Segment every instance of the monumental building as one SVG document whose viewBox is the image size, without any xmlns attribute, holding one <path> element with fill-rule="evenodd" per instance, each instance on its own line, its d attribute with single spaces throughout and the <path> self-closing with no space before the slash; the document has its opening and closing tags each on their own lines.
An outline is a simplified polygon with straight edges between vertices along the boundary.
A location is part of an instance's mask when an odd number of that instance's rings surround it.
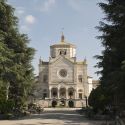
<svg viewBox="0 0 125 125">
<path fill-rule="evenodd" d="M 92 77 L 89 77 L 87 71 L 87 62 L 85 58 L 83 61 L 77 61 L 76 52 L 76 46 L 66 41 L 64 35 L 62 34 L 60 42 L 59 42 L 56 44 L 50 46 L 50 54 L 49 61 L 46 62 L 41 59 L 39 61 L 39 73 L 38 80 L 36 84 L 36 88 L 34 93 L 37 100 L 41 101 L 41 102 L 44 106 L 45 107 L 65 106 L 66 107 L 79 107 L 86 106 L 87 104 L 87 99 L 90 93 L 93 88 Z"/>
</svg>

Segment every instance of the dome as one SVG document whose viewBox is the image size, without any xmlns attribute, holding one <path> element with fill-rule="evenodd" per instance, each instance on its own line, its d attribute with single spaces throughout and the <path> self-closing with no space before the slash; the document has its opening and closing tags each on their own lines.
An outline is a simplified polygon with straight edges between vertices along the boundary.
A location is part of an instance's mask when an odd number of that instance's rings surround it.
<svg viewBox="0 0 125 125">
<path fill-rule="evenodd" d="M 55 47 L 58 48 L 64 48 L 62 47 L 69 48 L 76 48 L 76 46 L 70 43 L 65 40 L 65 36 L 62 34 L 60 42 L 56 44 L 50 46 L 50 47 L 55 48 Z"/>
</svg>

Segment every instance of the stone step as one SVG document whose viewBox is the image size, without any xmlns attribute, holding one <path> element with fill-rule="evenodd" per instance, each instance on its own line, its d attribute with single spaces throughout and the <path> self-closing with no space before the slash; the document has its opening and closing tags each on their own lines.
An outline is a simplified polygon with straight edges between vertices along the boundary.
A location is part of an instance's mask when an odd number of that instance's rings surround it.
<svg viewBox="0 0 125 125">
<path fill-rule="evenodd" d="M 82 108 L 44 108 L 44 111 L 73 111 L 80 110 Z"/>
</svg>

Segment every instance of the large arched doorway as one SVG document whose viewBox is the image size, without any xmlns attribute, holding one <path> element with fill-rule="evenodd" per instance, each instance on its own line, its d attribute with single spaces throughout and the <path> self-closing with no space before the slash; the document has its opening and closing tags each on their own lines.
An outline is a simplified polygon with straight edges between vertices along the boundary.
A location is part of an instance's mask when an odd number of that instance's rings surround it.
<svg viewBox="0 0 125 125">
<path fill-rule="evenodd" d="M 72 108 L 73 106 L 74 108 L 74 101 L 73 100 L 69 100 L 68 105 L 68 106 Z"/>
<path fill-rule="evenodd" d="M 59 92 L 60 104 L 61 107 L 65 107 L 66 103 L 65 98 L 66 100 L 66 88 L 62 87 L 64 88 L 60 88 Z"/>
<path fill-rule="evenodd" d="M 63 99 L 61 98 L 66 98 L 66 88 L 60 88 L 59 93 L 60 98 Z"/>
<path fill-rule="evenodd" d="M 62 98 L 60 101 L 60 105 L 61 107 L 65 107 L 66 105 L 66 100 Z"/>
<path fill-rule="evenodd" d="M 58 101 L 54 100 L 52 102 L 52 107 L 56 107 L 57 106 L 57 102 Z"/>
<path fill-rule="evenodd" d="M 52 98 L 57 98 L 58 90 L 57 88 L 52 88 L 51 91 L 52 96 L 51 94 Z"/>
<path fill-rule="evenodd" d="M 68 95 L 70 99 L 75 99 L 75 92 L 74 88 L 69 88 L 68 91 Z"/>
</svg>

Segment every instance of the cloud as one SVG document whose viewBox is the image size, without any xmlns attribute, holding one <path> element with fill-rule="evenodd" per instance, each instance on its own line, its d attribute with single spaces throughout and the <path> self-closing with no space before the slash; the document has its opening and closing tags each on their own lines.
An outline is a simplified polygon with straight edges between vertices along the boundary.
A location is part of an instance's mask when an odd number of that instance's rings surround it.
<svg viewBox="0 0 125 125">
<path fill-rule="evenodd" d="M 21 23 L 20 28 L 21 32 L 26 32 L 26 33 L 31 30 L 31 25 L 35 23 L 36 19 L 35 17 L 31 15 L 27 15 L 24 19 L 25 20 Z"/>
<path fill-rule="evenodd" d="M 41 6 L 39 9 L 41 12 L 44 12 L 48 11 L 55 5 L 56 1 L 57 0 L 46 0 Z"/>
<path fill-rule="evenodd" d="M 21 27 L 20 25 L 20 30 L 23 32 L 28 32 L 30 30 L 28 26 L 26 25 L 22 25 Z"/>
<path fill-rule="evenodd" d="M 30 15 L 27 15 L 25 18 L 26 23 L 30 24 L 34 24 L 36 20 L 34 16 Z"/>
<path fill-rule="evenodd" d="M 25 9 L 22 7 L 17 7 L 16 12 L 17 15 L 20 16 L 24 14 L 25 13 Z"/>
</svg>

